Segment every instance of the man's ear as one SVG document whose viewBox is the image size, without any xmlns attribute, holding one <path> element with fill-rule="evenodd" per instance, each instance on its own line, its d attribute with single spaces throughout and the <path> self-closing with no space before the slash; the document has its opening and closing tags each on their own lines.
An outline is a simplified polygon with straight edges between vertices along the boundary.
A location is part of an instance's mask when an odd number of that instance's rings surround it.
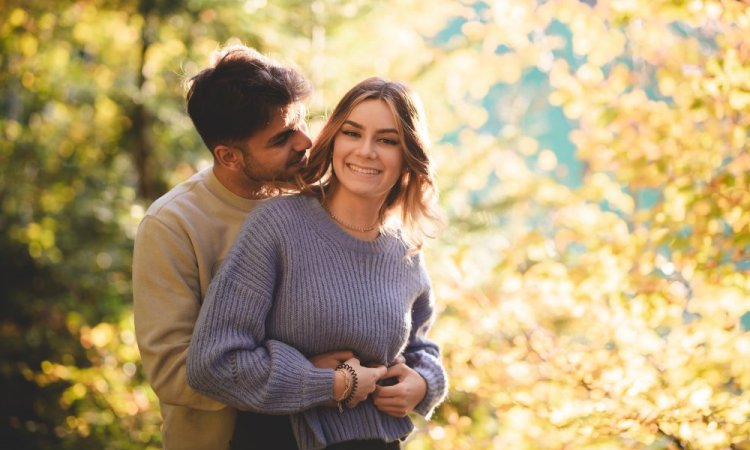
<svg viewBox="0 0 750 450">
<path fill-rule="evenodd" d="M 239 149 L 219 144 L 214 149 L 214 154 L 216 162 L 220 165 L 230 170 L 239 170 L 243 168 L 244 164 L 244 159 Z"/>
</svg>

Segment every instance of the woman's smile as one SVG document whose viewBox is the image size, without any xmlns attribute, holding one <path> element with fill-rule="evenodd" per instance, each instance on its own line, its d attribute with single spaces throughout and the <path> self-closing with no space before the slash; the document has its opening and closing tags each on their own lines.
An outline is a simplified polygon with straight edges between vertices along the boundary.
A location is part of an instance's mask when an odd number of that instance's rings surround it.
<svg viewBox="0 0 750 450">
<path fill-rule="evenodd" d="M 365 175 L 377 175 L 383 172 L 379 170 L 358 165 L 350 163 L 347 163 L 346 166 L 351 170 L 357 173 Z"/>
</svg>

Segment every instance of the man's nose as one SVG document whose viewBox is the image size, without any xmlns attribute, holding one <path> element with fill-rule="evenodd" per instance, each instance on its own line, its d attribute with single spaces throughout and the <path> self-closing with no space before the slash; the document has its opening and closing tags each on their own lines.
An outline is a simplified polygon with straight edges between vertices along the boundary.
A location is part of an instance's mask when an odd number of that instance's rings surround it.
<svg viewBox="0 0 750 450">
<path fill-rule="evenodd" d="M 293 150 L 299 152 L 305 151 L 311 147 L 312 143 L 311 139 L 307 133 L 301 129 L 296 132 L 295 141 L 293 146 Z"/>
</svg>

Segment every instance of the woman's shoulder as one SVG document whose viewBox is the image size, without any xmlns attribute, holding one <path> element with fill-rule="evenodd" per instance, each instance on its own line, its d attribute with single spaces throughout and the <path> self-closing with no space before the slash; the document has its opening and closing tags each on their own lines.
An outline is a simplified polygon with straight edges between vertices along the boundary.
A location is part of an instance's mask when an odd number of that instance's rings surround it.
<svg viewBox="0 0 750 450">
<path fill-rule="evenodd" d="M 274 242 L 287 240 L 290 236 L 294 236 L 300 227 L 299 223 L 305 220 L 306 215 L 304 210 L 307 200 L 296 194 L 294 195 L 285 195 L 271 198 L 263 201 L 249 213 L 237 236 L 236 242 L 262 242 L 269 244 Z"/>
<path fill-rule="evenodd" d="M 315 208 L 313 203 L 314 199 L 308 196 L 299 194 L 293 194 L 274 197 L 264 201 L 249 214 L 242 229 L 244 234 L 255 234 L 259 232 L 264 235 L 275 236 L 287 235 L 291 233 L 297 233 L 302 225 L 310 220 Z"/>
<path fill-rule="evenodd" d="M 398 224 L 394 224 L 387 224 L 383 227 L 382 232 L 384 238 L 390 241 L 393 248 L 400 252 L 404 252 L 412 255 L 415 253 L 412 249 L 412 245 L 409 241 L 403 229 Z"/>
<path fill-rule="evenodd" d="M 251 214 L 263 218 L 263 220 L 280 220 L 282 221 L 290 216 L 296 216 L 302 210 L 309 207 L 309 197 L 299 194 L 291 194 L 289 195 L 282 195 L 268 199 L 262 202 Z"/>
</svg>

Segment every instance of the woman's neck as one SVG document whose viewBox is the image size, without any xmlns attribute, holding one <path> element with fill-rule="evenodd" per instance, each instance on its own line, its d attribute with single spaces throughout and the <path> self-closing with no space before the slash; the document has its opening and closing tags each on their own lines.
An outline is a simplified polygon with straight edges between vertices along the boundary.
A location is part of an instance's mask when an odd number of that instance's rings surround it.
<svg viewBox="0 0 750 450">
<path fill-rule="evenodd" d="M 351 195 L 345 191 L 335 189 L 331 192 L 326 194 L 323 205 L 333 220 L 346 232 L 356 238 L 366 240 L 373 240 L 379 235 L 381 223 L 379 219 L 379 214 L 384 200 L 372 199 Z"/>
</svg>

